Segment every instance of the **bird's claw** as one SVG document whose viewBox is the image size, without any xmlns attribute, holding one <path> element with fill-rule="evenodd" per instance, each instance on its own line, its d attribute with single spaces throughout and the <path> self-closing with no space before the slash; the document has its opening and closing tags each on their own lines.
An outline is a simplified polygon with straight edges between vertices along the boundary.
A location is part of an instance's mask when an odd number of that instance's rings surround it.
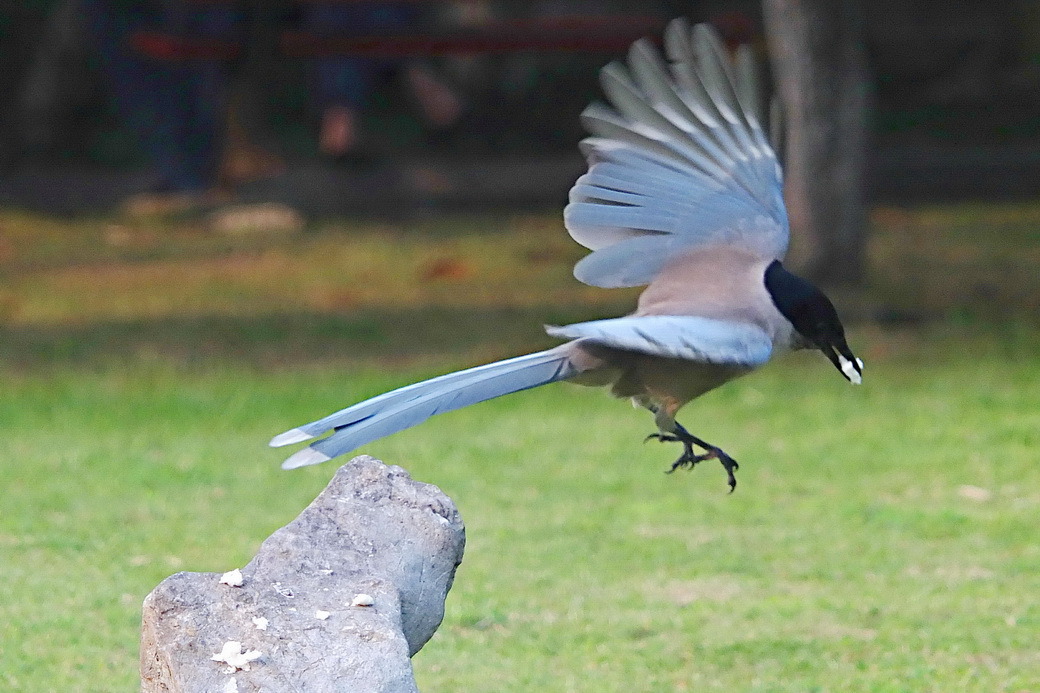
<svg viewBox="0 0 1040 693">
<path fill-rule="evenodd" d="M 691 469 L 697 464 L 705 459 L 709 459 L 707 455 L 688 454 L 684 452 L 671 466 L 666 472 L 666 473 L 670 474 L 681 468 L 687 468 Z"/>
<path fill-rule="evenodd" d="M 730 489 L 730 494 L 734 491 L 737 483 L 735 473 L 739 468 L 739 464 L 727 454 L 721 450 L 716 448 L 714 452 L 727 473 L 727 482 Z"/>
<path fill-rule="evenodd" d="M 670 474 L 681 468 L 687 468 L 691 469 L 699 463 L 705 460 L 716 458 L 716 454 L 710 450 L 703 454 L 696 454 L 693 449 L 689 444 L 683 444 L 686 446 L 683 453 L 671 466 L 666 472 Z"/>
<path fill-rule="evenodd" d="M 727 480 L 730 494 L 734 491 L 737 484 L 735 473 L 739 468 L 739 463 L 721 449 L 713 446 L 706 446 L 704 454 L 697 454 L 693 448 L 694 443 L 679 436 L 657 432 L 649 435 L 645 438 L 644 442 L 654 439 L 664 442 L 681 442 L 684 447 L 684 451 L 665 473 L 670 474 L 681 468 L 687 468 L 691 469 L 699 463 L 706 460 L 713 459 L 719 460 L 727 474 Z"/>
</svg>

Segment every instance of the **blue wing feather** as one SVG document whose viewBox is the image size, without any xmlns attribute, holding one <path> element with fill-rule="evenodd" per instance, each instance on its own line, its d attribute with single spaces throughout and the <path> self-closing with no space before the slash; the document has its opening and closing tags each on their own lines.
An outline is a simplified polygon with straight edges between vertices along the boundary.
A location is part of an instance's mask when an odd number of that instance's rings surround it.
<svg viewBox="0 0 1040 693">
<path fill-rule="evenodd" d="M 696 316 L 630 316 L 547 328 L 549 335 L 563 338 L 580 339 L 603 345 L 661 357 L 751 367 L 762 365 L 769 360 L 772 352 L 772 342 L 766 332 L 756 325 Z"/>
<path fill-rule="evenodd" d="M 699 246 L 725 243 L 742 247 L 765 259 L 780 259 L 786 252 L 789 234 L 779 164 L 760 123 L 759 105 L 750 102 L 756 89 L 747 68 L 737 76 L 715 33 L 706 26 L 691 27 L 677 19 L 666 32 L 669 66 L 649 41 L 636 42 L 629 54 L 629 69 L 615 63 L 603 69 L 603 86 L 615 109 L 596 104 L 587 109 L 582 120 L 594 136 L 582 142 L 591 167 L 574 185 L 565 214 L 566 225 L 573 238 L 594 252 L 576 266 L 575 275 L 584 283 L 605 287 L 636 286 L 649 283 L 673 255 Z"/>
</svg>

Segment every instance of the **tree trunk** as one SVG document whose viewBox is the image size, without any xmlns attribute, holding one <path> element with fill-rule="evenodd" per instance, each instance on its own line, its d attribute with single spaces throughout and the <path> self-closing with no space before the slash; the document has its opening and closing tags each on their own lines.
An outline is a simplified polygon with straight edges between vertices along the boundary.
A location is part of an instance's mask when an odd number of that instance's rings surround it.
<svg viewBox="0 0 1040 693">
<path fill-rule="evenodd" d="M 866 212 L 864 200 L 868 110 L 870 87 L 858 3 L 853 0 L 764 0 L 764 20 L 777 89 L 786 122 L 785 194 L 792 228 L 792 259 L 801 271 L 814 279 L 828 284 L 854 283 L 862 279 L 865 267 Z"/>
</svg>

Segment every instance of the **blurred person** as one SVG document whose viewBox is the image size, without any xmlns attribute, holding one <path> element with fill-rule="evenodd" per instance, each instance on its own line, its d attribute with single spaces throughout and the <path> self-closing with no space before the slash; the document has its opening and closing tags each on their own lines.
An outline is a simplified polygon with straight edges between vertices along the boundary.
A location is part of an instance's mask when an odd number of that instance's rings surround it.
<svg viewBox="0 0 1040 693">
<path fill-rule="evenodd" d="M 424 63 L 391 58 L 344 57 L 316 58 L 313 66 L 316 102 L 321 113 L 318 138 L 319 150 L 326 156 L 335 158 L 356 156 L 362 139 L 361 115 L 370 105 L 370 97 L 378 80 L 386 73 L 399 69 L 408 89 L 415 99 L 425 121 L 434 128 L 442 129 L 453 125 L 461 116 L 462 104 L 458 96 Z M 350 33 L 360 35 L 368 33 L 390 32 L 416 25 L 421 13 L 413 2 L 321 3 L 308 5 L 302 9 L 301 29 L 316 34 Z"/>
<path fill-rule="evenodd" d="M 147 192 L 128 199 L 124 210 L 132 214 L 159 214 L 185 211 L 213 204 L 230 197 L 218 184 L 227 108 L 228 79 L 226 66 L 220 60 L 159 60 L 141 56 L 130 43 L 133 32 L 146 28 L 158 28 L 167 33 L 214 38 L 231 38 L 238 29 L 240 18 L 232 6 L 189 5 L 171 0 L 81 0 L 92 45 L 99 59 L 102 79 L 114 101 L 119 117 L 134 134 L 156 171 L 156 180 Z"/>
</svg>

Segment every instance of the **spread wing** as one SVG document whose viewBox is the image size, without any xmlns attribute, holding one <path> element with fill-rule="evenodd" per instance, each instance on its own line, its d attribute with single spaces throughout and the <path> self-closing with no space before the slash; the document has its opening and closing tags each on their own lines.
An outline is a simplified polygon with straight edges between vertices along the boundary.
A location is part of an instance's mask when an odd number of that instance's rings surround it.
<svg viewBox="0 0 1040 693">
<path fill-rule="evenodd" d="M 613 108 L 595 103 L 582 114 L 583 124 L 594 135 L 581 143 L 591 167 L 573 186 L 565 213 L 566 227 L 575 240 L 594 251 L 575 266 L 575 276 L 584 283 L 605 288 L 647 284 L 675 254 L 700 246 L 730 244 L 742 247 L 765 259 L 779 259 L 785 254 L 790 233 L 782 196 L 782 174 L 776 155 L 763 129 L 753 60 L 746 46 L 739 52 L 734 66 L 714 29 L 702 24 L 691 28 L 680 18 L 669 25 L 664 38 L 668 64 L 650 41 L 640 40 L 631 47 L 627 67 L 615 62 L 602 69 L 601 82 Z"/>
<path fill-rule="evenodd" d="M 578 323 L 559 327 L 547 326 L 546 331 L 553 336 L 570 339 L 584 339 L 603 345 L 662 357 L 752 367 L 761 365 L 768 361 L 772 352 L 772 342 L 766 332 L 752 324 L 694 316 L 630 316 L 626 317 Z"/>
</svg>

